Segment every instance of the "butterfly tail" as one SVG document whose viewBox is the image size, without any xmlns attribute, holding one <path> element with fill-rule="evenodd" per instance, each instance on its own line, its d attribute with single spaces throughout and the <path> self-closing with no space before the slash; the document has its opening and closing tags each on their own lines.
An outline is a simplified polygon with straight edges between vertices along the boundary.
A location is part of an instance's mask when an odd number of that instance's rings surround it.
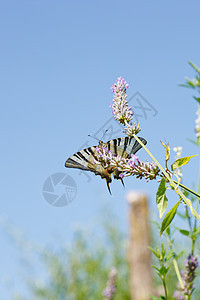
<svg viewBox="0 0 200 300">
<path fill-rule="evenodd" d="M 109 191 L 110 195 L 112 195 L 111 190 L 109 185 L 110 183 L 111 182 L 106 179 L 108 191 Z"/>
<path fill-rule="evenodd" d="M 125 188 L 125 185 L 123 179 L 120 177 L 117 179 L 120 180 L 124 188 Z"/>
<path fill-rule="evenodd" d="M 125 189 L 125 186 L 123 180 L 120 176 L 121 172 L 117 171 L 114 171 L 113 174 L 114 178 L 121 181 L 122 184 Z"/>
</svg>

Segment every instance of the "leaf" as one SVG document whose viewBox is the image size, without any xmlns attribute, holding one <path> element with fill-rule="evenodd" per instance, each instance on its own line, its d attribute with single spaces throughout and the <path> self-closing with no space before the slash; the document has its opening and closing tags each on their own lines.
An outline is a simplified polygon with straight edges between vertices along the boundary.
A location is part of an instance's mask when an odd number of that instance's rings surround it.
<svg viewBox="0 0 200 300">
<path fill-rule="evenodd" d="M 187 217 L 179 212 L 177 212 L 177 215 L 183 219 L 187 219 L 185 218 Z"/>
<path fill-rule="evenodd" d="M 162 218 L 162 217 L 166 210 L 168 202 L 168 200 L 165 194 L 166 190 L 165 183 L 166 185 L 166 182 L 164 178 L 164 176 L 161 180 L 160 184 L 157 191 L 156 198 L 157 206 L 159 213 L 160 218 Z"/>
<path fill-rule="evenodd" d="M 160 234 L 161 236 L 164 231 L 170 224 L 175 216 L 177 209 L 180 203 L 180 200 L 179 200 L 166 215 L 162 222 L 161 227 Z"/>
<path fill-rule="evenodd" d="M 190 232 L 187 230 L 185 230 L 177 228 L 181 234 L 185 235 L 186 236 L 190 236 Z"/>
<path fill-rule="evenodd" d="M 171 170 L 174 171 L 174 170 L 179 168 L 183 165 L 187 164 L 191 158 L 196 157 L 194 156 L 200 155 L 198 154 L 196 155 L 194 155 L 190 156 L 177 159 L 171 166 Z"/>
<path fill-rule="evenodd" d="M 169 226 L 166 230 L 166 235 L 170 236 L 170 228 Z"/>
<path fill-rule="evenodd" d="M 193 67 L 194 70 L 195 68 L 195 72 L 196 70 L 199 74 L 200 72 L 200 68 L 199 68 L 194 64 L 190 61 L 187 62 Z"/>
<path fill-rule="evenodd" d="M 150 220 L 151 223 L 155 225 L 156 225 L 157 229 L 161 230 L 160 229 L 160 224 L 157 222 L 153 220 Z"/>
<path fill-rule="evenodd" d="M 166 258 L 166 262 L 172 258 L 173 256 L 174 258 L 174 252 L 175 251 L 171 250 L 167 253 Z"/>
<path fill-rule="evenodd" d="M 164 276 L 166 275 L 169 269 L 169 267 L 167 268 L 166 266 L 162 266 L 160 269 L 160 274 Z"/>
<path fill-rule="evenodd" d="M 150 299 L 155 300 L 166 300 L 166 298 L 162 295 L 161 294 L 159 298 L 152 295 L 149 295 Z"/>
<path fill-rule="evenodd" d="M 188 80 L 187 84 L 191 87 L 194 88 L 196 86 L 194 84 L 191 80 L 187 79 Z"/>
<path fill-rule="evenodd" d="M 176 254 L 176 259 L 180 258 L 181 256 L 185 254 L 185 251 L 184 250 L 182 251 L 177 255 Z"/>
<path fill-rule="evenodd" d="M 187 139 L 187 140 L 197 145 L 199 144 L 197 142 L 192 140 L 188 138 Z"/>
<path fill-rule="evenodd" d="M 198 101 L 199 105 L 200 103 L 200 97 L 196 98 L 198 97 L 193 96 L 194 99 Z"/>
<path fill-rule="evenodd" d="M 155 256 L 159 258 L 160 256 L 152 247 L 148 246 L 148 247 L 152 252 Z"/>
<path fill-rule="evenodd" d="M 193 235 L 195 236 L 200 234 L 200 226 L 194 230 Z"/>
<path fill-rule="evenodd" d="M 158 271 L 159 275 L 160 273 L 160 269 L 157 267 L 153 265 L 152 266 L 153 268 Z"/>
<path fill-rule="evenodd" d="M 192 202 L 189 200 L 191 199 L 185 198 L 184 201 L 188 206 L 189 207 L 191 212 L 193 215 L 193 217 L 194 215 L 196 219 L 197 218 L 200 222 L 200 215 L 198 215 L 198 214 L 194 209 L 192 206 Z"/>
<path fill-rule="evenodd" d="M 168 161 L 170 156 L 170 148 L 168 143 L 166 144 L 165 144 L 161 141 L 160 141 L 163 146 L 164 146 L 166 150 L 165 161 Z"/>
</svg>

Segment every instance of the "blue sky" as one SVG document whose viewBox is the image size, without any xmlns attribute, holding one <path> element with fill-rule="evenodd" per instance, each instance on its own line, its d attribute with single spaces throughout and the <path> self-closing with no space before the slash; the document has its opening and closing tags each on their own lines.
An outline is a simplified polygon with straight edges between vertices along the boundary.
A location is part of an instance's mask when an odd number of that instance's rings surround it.
<svg viewBox="0 0 200 300">
<path fill-rule="evenodd" d="M 177 86 L 183 82 L 186 75 L 192 77 L 194 73 L 188 64 L 188 59 L 200 66 L 199 48 L 200 6 L 199 1 L 122 1 L 47 1 L 29 0 L 24 1 L 0 0 L 0 65 L 1 87 L 0 91 L 1 107 L 0 129 L 1 141 L 1 218 L 26 234 L 29 239 L 44 245 L 55 242 L 53 235 L 58 234 L 63 241 L 69 241 L 72 235 L 74 224 L 91 227 L 103 206 L 109 204 L 118 216 L 123 228 L 127 228 L 127 213 L 128 207 L 124 197 L 131 188 L 148 191 L 150 207 L 157 214 L 155 203 L 156 182 L 147 183 L 130 178 L 126 180 L 125 191 L 119 182 L 113 182 L 111 186 L 113 197 L 109 195 L 104 181 L 90 173 L 90 182 L 76 170 L 64 168 L 64 161 L 79 149 L 87 141 L 92 145 L 97 143 L 94 139 L 88 138 L 88 134 L 94 135 L 111 117 L 110 103 L 112 99 L 110 87 L 118 76 L 123 76 L 129 84 L 128 99 L 138 91 L 158 113 L 154 116 L 150 110 L 145 119 L 144 115 L 139 117 L 142 130 L 139 135 L 147 139 L 149 148 L 161 163 L 164 159 L 164 152 L 159 140 L 168 141 L 172 147 L 182 145 L 184 156 L 198 153 L 198 149 L 185 138 L 195 138 L 194 127 L 196 104 L 192 97 L 192 91 Z M 56 208 L 46 202 L 42 194 L 42 187 L 47 177 L 56 173 L 65 173 L 73 178 L 77 186 L 77 194 L 73 202 L 66 207 Z M 1 250 L 1 283 L 11 277 L 9 292 L 6 284 L 1 296 L 6 300 L 13 291 L 23 289 L 17 282 L 21 280 L 19 261 L 19 253 L 2 228 L 0 239 L 3 246 Z M 185 167 L 184 181 L 186 185 L 192 186 L 198 173 L 197 160 L 193 159 L 189 167 Z M 108 125 L 117 130 L 118 126 L 113 120 Z M 147 156 L 142 149 L 139 158 L 146 160 Z M 130 105 L 137 106 L 135 97 Z M 171 203 L 177 199 L 171 197 Z"/>
</svg>

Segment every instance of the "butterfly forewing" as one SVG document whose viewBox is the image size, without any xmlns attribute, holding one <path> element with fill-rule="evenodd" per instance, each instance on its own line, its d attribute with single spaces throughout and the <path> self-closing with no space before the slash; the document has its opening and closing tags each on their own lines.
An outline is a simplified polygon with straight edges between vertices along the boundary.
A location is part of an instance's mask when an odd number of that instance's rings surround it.
<svg viewBox="0 0 200 300">
<path fill-rule="evenodd" d="M 95 159 L 94 154 L 95 156 L 95 147 L 91 147 L 84 149 L 74 154 L 69 158 L 67 160 L 65 163 L 65 166 L 71 168 L 77 168 L 85 170 L 90 170 L 91 164 L 93 165 L 91 161 Z"/>
<path fill-rule="evenodd" d="M 96 146 L 94 146 L 82 150 L 76 153 L 69 158 L 68 159 L 65 163 L 65 166 L 71 168 L 76 168 L 80 169 L 94 172 L 96 175 L 100 175 L 102 178 L 106 178 L 110 183 L 111 179 L 111 175 L 105 170 L 103 166 L 99 164 L 95 164 L 94 162 L 96 158 L 96 149 L 95 151 Z"/>
<path fill-rule="evenodd" d="M 137 142 L 135 138 L 131 137 L 121 137 L 123 138 L 118 138 L 110 141 L 106 143 L 109 150 L 110 150 L 116 155 L 118 155 L 124 158 L 130 158 L 131 154 L 135 154 L 142 146 Z M 143 138 L 138 138 L 143 142 L 141 143 L 145 144 L 148 142 Z"/>
</svg>

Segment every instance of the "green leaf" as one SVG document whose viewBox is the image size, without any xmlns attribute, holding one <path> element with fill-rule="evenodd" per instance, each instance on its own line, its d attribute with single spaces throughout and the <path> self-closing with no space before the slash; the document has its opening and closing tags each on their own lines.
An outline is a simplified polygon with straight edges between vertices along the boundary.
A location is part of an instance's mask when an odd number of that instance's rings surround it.
<svg viewBox="0 0 200 300">
<path fill-rule="evenodd" d="M 157 222 L 153 220 L 151 220 L 149 221 L 157 227 L 157 229 L 161 230 L 160 229 L 160 224 Z"/>
<path fill-rule="evenodd" d="M 200 103 L 200 97 L 195 97 L 194 95 L 194 99 L 198 101 L 199 105 Z"/>
<path fill-rule="evenodd" d="M 150 299 L 155 300 L 166 300 L 166 298 L 162 295 L 161 294 L 159 298 L 152 295 L 149 295 Z"/>
<path fill-rule="evenodd" d="M 190 236 L 190 232 L 187 230 L 177 228 L 181 234 L 185 235 L 186 236 Z"/>
<path fill-rule="evenodd" d="M 159 258 L 160 256 L 152 247 L 148 246 L 148 247 L 152 252 L 155 256 Z"/>
<path fill-rule="evenodd" d="M 169 237 L 170 235 L 170 228 L 169 226 L 166 230 L 166 233 Z"/>
<path fill-rule="evenodd" d="M 160 268 L 160 274 L 164 276 L 166 275 L 169 269 L 169 267 L 163 266 Z"/>
<path fill-rule="evenodd" d="M 162 218 L 162 217 L 166 210 L 168 202 L 168 200 L 165 194 L 166 190 L 165 184 L 166 184 L 165 178 L 163 176 L 160 183 L 160 184 L 157 191 L 156 198 L 157 205 L 159 213 L 160 218 Z"/>
<path fill-rule="evenodd" d="M 194 88 L 195 87 L 194 83 L 190 80 L 189 79 L 187 83 L 190 87 Z"/>
<path fill-rule="evenodd" d="M 170 148 L 168 143 L 165 144 L 161 141 L 160 141 L 163 146 L 164 146 L 166 150 L 165 161 L 167 162 L 169 160 L 170 156 Z"/>
<path fill-rule="evenodd" d="M 160 275 L 160 269 L 157 267 L 153 265 L 152 266 L 153 268 L 159 272 Z"/>
<path fill-rule="evenodd" d="M 174 258 L 174 252 L 175 251 L 171 250 L 167 253 L 166 257 L 166 261 L 170 260 L 173 256 Z"/>
<path fill-rule="evenodd" d="M 185 215 L 180 213 L 181 212 L 177 212 L 177 215 L 183 219 L 186 219 L 186 216 Z"/>
<path fill-rule="evenodd" d="M 184 165 L 188 163 L 190 159 L 198 155 L 200 154 L 198 154 L 196 155 L 194 155 L 187 157 L 180 158 L 175 161 L 171 166 L 171 170 L 174 171 L 174 170 L 179 168 Z"/>
<path fill-rule="evenodd" d="M 166 215 L 162 222 L 161 227 L 160 234 L 161 236 L 164 231 L 170 224 L 175 216 L 177 209 L 180 203 L 180 200 L 179 200 Z"/>
<path fill-rule="evenodd" d="M 193 67 L 193 69 L 199 73 L 200 73 L 200 68 L 199 68 L 194 64 L 190 61 L 187 62 Z"/>
<path fill-rule="evenodd" d="M 178 259 L 185 254 L 185 253 L 184 249 L 183 251 L 179 251 L 181 252 L 177 255 L 176 254 L 176 259 Z"/>
<path fill-rule="evenodd" d="M 193 235 L 195 236 L 200 234 L 200 226 L 198 227 L 194 230 Z"/>
<path fill-rule="evenodd" d="M 187 140 L 197 145 L 198 145 L 197 141 L 192 140 L 188 138 L 187 139 Z"/>
</svg>

